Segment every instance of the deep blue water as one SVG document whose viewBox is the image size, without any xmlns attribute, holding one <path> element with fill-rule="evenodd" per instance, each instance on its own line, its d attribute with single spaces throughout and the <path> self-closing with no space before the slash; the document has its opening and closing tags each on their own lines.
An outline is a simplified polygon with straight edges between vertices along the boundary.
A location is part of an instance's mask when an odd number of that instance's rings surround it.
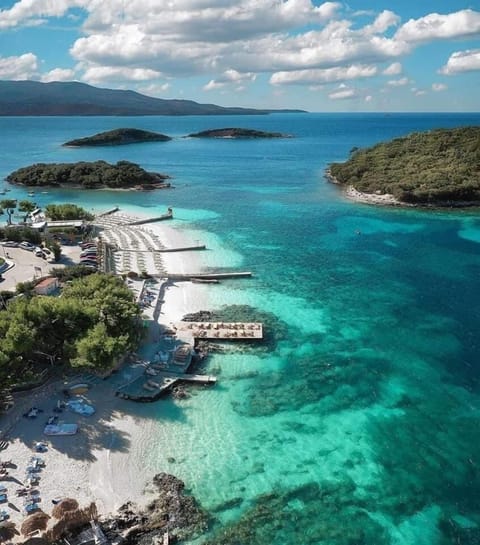
<svg viewBox="0 0 480 545">
<path fill-rule="evenodd" d="M 177 227 L 215 236 L 216 266 L 235 266 L 255 272 L 254 279 L 211 287 L 212 305 L 243 304 L 269 314 L 279 338 L 269 351 L 215 355 L 210 368 L 221 371 L 220 387 L 199 393 L 187 402 L 165 401 L 163 407 L 184 411 L 185 420 L 161 425 L 170 446 L 148 456 L 153 469 L 177 472 L 207 509 L 216 510 L 217 523 L 211 534 L 227 532 L 213 543 L 238 544 L 422 544 L 477 543 L 480 539 L 480 344 L 477 337 L 480 326 L 480 217 L 478 211 L 428 211 L 379 208 L 347 202 L 323 177 L 328 163 L 345 159 L 353 146 L 361 147 L 419 130 L 480 124 L 480 114 L 296 114 L 246 117 L 37 118 L 1 118 L 0 178 L 29 163 L 104 159 L 108 161 L 131 160 L 148 169 L 172 174 L 175 189 L 154 194 L 58 191 L 35 195 L 36 203 L 73 202 L 96 208 L 115 206 L 161 210 L 173 205 Z M 87 150 L 62 148 L 61 142 L 117 127 L 138 127 L 175 136 L 171 142 Z M 294 137 L 282 140 L 204 140 L 183 138 L 187 133 L 230 125 L 289 133 Z M 166 457 L 182 448 L 184 457 L 175 467 L 164 467 Z M 8 196 L 25 197 L 24 189 L 12 189 Z M 235 498 L 235 507 L 220 505 Z"/>
</svg>

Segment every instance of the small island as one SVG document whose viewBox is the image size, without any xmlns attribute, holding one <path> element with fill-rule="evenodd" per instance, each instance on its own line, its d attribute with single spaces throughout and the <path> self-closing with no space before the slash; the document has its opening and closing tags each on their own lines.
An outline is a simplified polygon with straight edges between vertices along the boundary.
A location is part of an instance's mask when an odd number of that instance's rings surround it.
<svg viewBox="0 0 480 545">
<path fill-rule="evenodd" d="M 237 128 L 222 128 L 220 129 L 211 129 L 195 133 L 189 134 L 188 137 L 201 138 L 218 138 L 235 139 L 258 138 L 286 138 L 289 136 L 281 133 L 260 131 L 251 129 Z"/>
<path fill-rule="evenodd" d="M 480 127 L 465 127 L 452 129 L 440 129 L 427 132 L 416 133 L 365 149 L 352 148 L 350 157 L 345 163 L 331 163 L 326 175 L 330 181 L 346 186 L 346 194 L 356 200 L 375 204 L 429 206 L 449 206 L 460 207 L 480 205 Z"/>
<path fill-rule="evenodd" d="M 63 146 L 74 147 L 106 146 L 123 145 L 148 142 L 167 141 L 171 140 L 171 137 L 158 133 L 132 128 L 121 128 L 96 134 L 92 136 L 76 139 L 64 143 Z"/>
<path fill-rule="evenodd" d="M 167 181 L 171 176 L 153 172 L 148 172 L 135 163 L 124 161 L 119 161 L 114 165 L 101 160 L 93 162 L 61 163 L 39 163 L 18 169 L 7 176 L 6 180 L 13 184 L 35 187 L 51 186 L 58 187 L 72 187 L 84 189 L 133 189 L 146 190 L 170 188 L 171 184 Z"/>
</svg>

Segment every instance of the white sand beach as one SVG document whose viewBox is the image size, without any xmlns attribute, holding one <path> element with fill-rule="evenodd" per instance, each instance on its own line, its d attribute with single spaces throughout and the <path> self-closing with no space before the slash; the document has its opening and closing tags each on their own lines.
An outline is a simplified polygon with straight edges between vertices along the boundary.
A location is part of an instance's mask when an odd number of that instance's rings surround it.
<svg viewBox="0 0 480 545">
<path fill-rule="evenodd" d="M 127 501 L 133 501 L 141 505 L 150 499 L 145 487 L 152 477 L 142 460 L 150 442 L 154 421 L 141 415 L 145 413 L 135 403 L 115 397 L 114 393 L 120 379 L 117 374 L 105 380 L 90 376 L 83 376 L 52 382 L 37 391 L 16 396 L 16 404 L 7 415 L 0 415 L 0 439 L 3 434 L 9 443 L 6 449 L 0 451 L 0 461 L 12 460 L 7 475 L 0 483 L 6 488 L 8 499 L 0 508 L 7 511 L 11 520 L 19 525 L 25 516 L 23 499 L 15 492 L 26 483 L 26 469 L 32 456 L 40 456 L 46 465 L 38 473 L 40 482 L 35 487 L 41 497 L 38 507 L 47 513 L 51 513 L 54 500 L 72 496 L 84 507 L 94 500 L 100 513 L 111 513 Z M 165 285 L 160 295 L 160 311 L 158 322 L 166 325 L 179 320 L 187 313 L 208 308 L 207 286 L 183 281 Z M 61 413 L 52 412 L 57 403 L 66 399 L 63 390 L 77 382 L 91 382 L 91 387 L 85 395 L 85 401 L 95 407 L 96 411 L 93 416 L 81 416 L 65 408 Z M 162 266 L 169 272 L 181 272 L 198 271 L 198 264 L 193 252 L 162 254 Z M 57 416 L 60 422 L 79 424 L 79 433 L 69 436 L 46 436 L 43 432 L 46 421 L 52 416 Z M 154 223 L 150 228 L 166 247 L 182 246 L 188 243 L 177 230 Z M 35 418 L 22 417 L 32 406 L 42 410 Z M 35 444 L 40 441 L 46 443 L 47 451 L 40 453 L 35 452 Z"/>
</svg>

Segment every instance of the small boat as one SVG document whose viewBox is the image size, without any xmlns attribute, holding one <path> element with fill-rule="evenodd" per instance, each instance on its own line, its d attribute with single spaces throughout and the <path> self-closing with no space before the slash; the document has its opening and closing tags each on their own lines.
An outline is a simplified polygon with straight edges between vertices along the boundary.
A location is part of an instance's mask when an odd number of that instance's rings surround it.
<svg viewBox="0 0 480 545">
<path fill-rule="evenodd" d="M 78 384 L 75 384 L 68 388 L 68 392 L 73 395 L 78 395 L 87 393 L 90 388 L 90 385 L 86 383 L 82 383 Z"/>
<path fill-rule="evenodd" d="M 44 435 L 72 435 L 76 434 L 78 430 L 78 426 L 75 424 L 60 424 L 56 425 L 49 425 L 45 426 L 44 431 Z"/>
<path fill-rule="evenodd" d="M 28 195 L 30 197 L 34 197 L 35 195 L 35 193 L 33 192 L 29 192 Z"/>
</svg>

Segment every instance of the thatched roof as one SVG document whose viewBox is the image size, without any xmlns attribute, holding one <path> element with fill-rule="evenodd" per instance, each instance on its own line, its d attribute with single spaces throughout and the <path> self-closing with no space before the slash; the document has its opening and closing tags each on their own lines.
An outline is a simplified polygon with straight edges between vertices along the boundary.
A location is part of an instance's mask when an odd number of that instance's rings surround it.
<svg viewBox="0 0 480 545">
<path fill-rule="evenodd" d="M 93 519 L 97 517 L 97 511 L 96 504 L 92 502 L 88 507 L 82 509 L 66 510 L 64 513 L 54 525 L 49 528 L 45 535 L 50 542 L 58 540 L 68 531 L 76 529 L 88 524 Z"/>
<path fill-rule="evenodd" d="M 0 542 L 5 542 L 9 541 L 14 538 L 14 536 L 20 534 L 16 529 L 16 524 L 10 521 L 0 522 Z"/>
<path fill-rule="evenodd" d="M 28 535 L 38 530 L 44 531 L 47 527 L 48 521 L 50 518 L 50 516 L 42 511 L 39 511 L 26 517 L 23 522 L 21 526 L 21 533 L 24 535 Z"/>
<path fill-rule="evenodd" d="M 59 519 L 63 517 L 67 512 L 72 511 L 78 510 L 79 505 L 76 499 L 70 498 L 65 498 L 53 507 L 52 512 L 53 517 Z"/>
</svg>

